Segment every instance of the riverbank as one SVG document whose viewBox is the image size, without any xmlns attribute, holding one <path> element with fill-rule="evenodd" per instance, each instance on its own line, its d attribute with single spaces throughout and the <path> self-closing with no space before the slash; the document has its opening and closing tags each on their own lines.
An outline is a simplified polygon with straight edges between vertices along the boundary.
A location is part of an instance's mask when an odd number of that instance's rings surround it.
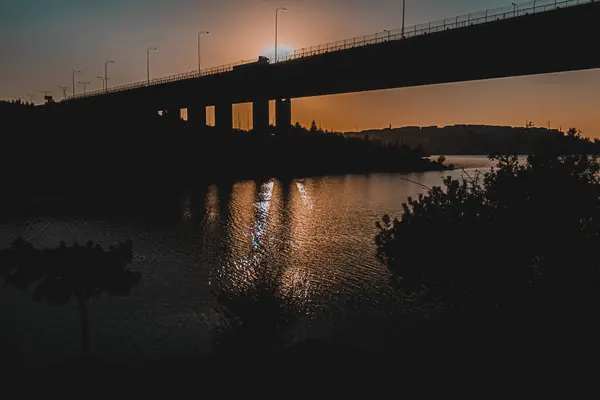
<svg viewBox="0 0 600 400">
<path fill-rule="evenodd" d="M 70 133 L 47 135 L 31 132 L 21 135 L 5 136 L 3 146 L 9 153 L 0 162 L 3 170 L 10 171 L 3 183 L 8 192 L 32 195 L 65 194 L 92 194 L 159 192 L 188 188 L 198 183 L 204 184 L 273 178 L 286 179 L 384 172 L 410 172 L 443 171 L 449 168 L 410 148 L 384 145 L 379 143 L 347 138 L 333 134 L 307 131 L 301 128 L 272 129 L 267 132 L 222 131 L 212 128 L 201 133 L 189 124 L 160 124 L 135 128 L 129 127 L 106 131 L 98 127 L 91 128 L 84 137 Z"/>
</svg>

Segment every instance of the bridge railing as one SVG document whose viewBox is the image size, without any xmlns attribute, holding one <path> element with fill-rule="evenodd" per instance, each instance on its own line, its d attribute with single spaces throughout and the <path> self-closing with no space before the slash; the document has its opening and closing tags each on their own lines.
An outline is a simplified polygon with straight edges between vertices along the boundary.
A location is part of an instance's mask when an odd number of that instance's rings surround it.
<svg viewBox="0 0 600 400">
<path fill-rule="evenodd" d="M 526 3 L 483 11 L 405 27 L 403 32 L 402 29 L 385 30 L 374 34 L 356 37 L 339 41 L 294 50 L 293 54 L 287 55 L 271 61 L 272 63 L 289 61 L 311 56 L 391 41 L 400 40 L 418 36 L 501 20 L 519 17 L 531 14 L 544 12 L 596 2 L 600 0 L 531 0 Z M 234 67 L 257 61 L 253 59 L 214 67 L 199 71 L 195 71 L 162 77 L 140 82 L 112 87 L 107 90 L 99 90 L 69 97 L 68 100 L 119 92 L 195 78 L 232 71 Z"/>
<path fill-rule="evenodd" d="M 531 0 L 525 3 L 473 13 L 405 27 L 403 33 L 402 29 L 384 30 L 375 34 L 367 35 L 295 50 L 293 54 L 278 58 L 278 63 L 316 55 L 391 41 L 400 40 L 422 35 L 433 33 L 501 20 L 519 17 L 531 14 L 545 12 L 594 2 L 599 0 L 539 0 L 535 1 Z"/>
<path fill-rule="evenodd" d="M 236 66 L 256 62 L 256 58 L 251 60 L 245 60 L 237 62 L 205 69 L 200 72 L 194 71 L 161 77 L 143 81 L 111 87 L 105 90 L 104 89 L 88 92 L 69 97 L 68 100 L 75 99 L 79 99 L 89 97 L 130 90 L 151 86 L 174 82 L 182 80 L 190 79 L 232 71 Z"/>
</svg>

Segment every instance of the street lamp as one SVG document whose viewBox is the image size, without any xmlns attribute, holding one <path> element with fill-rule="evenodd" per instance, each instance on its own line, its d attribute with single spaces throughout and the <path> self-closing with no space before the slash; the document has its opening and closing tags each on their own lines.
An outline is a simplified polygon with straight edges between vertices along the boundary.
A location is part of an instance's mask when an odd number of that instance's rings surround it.
<svg viewBox="0 0 600 400">
<path fill-rule="evenodd" d="M 278 15 L 279 11 L 283 11 L 286 12 L 287 10 L 286 8 L 280 7 L 276 9 L 276 14 L 275 41 L 275 63 L 276 63 L 278 59 L 277 55 L 278 51 Z"/>
<path fill-rule="evenodd" d="M 81 73 L 81 71 L 79 70 L 73 70 L 72 75 L 72 95 L 75 96 L 75 74 L 77 73 Z"/>
<path fill-rule="evenodd" d="M 86 92 L 86 88 L 88 84 L 89 85 L 92 83 L 90 82 L 80 82 L 82 81 L 78 82 L 78 83 L 83 85 L 83 93 L 85 96 Z"/>
<path fill-rule="evenodd" d="M 203 31 L 198 33 L 198 71 L 200 74 L 201 70 L 201 35 L 204 34 L 209 34 L 211 33 L 207 31 Z"/>
<path fill-rule="evenodd" d="M 68 87 L 59 86 L 57 87 L 63 91 L 63 98 L 65 101 L 67 97 L 67 93 L 66 95 L 68 88 Z"/>
<path fill-rule="evenodd" d="M 111 63 L 115 63 L 115 61 L 111 60 L 107 61 L 106 60 L 104 67 L 105 72 L 103 81 L 104 85 L 103 87 L 106 91 L 108 88 L 108 79 L 109 81 L 108 72 L 108 64 Z"/>
<path fill-rule="evenodd" d="M 383 32 L 387 32 L 387 37 L 388 41 L 390 40 L 390 36 L 391 32 L 390 30 L 384 29 Z"/>
<path fill-rule="evenodd" d="M 150 83 L 150 52 L 151 50 L 156 51 L 158 50 L 157 47 L 151 47 L 147 49 L 147 81 L 149 85 Z"/>
<path fill-rule="evenodd" d="M 405 8 L 406 0 L 403 0 L 403 5 L 402 18 L 402 22 L 401 37 L 404 38 L 405 24 Z"/>
</svg>

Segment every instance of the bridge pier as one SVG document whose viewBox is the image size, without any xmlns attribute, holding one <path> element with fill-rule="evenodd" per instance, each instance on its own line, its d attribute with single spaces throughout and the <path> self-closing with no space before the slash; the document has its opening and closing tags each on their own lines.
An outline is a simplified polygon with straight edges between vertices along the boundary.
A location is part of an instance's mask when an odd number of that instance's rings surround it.
<svg viewBox="0 0 600 400">
<path fill-rule="evenodd" d="M 276 124 L 277 128 L 288 128 L 292 125 L 291 116 L 291 98 L 278 98 L 276 101 Z"/>
<path fill-rule="evenodd" d="M 232 104 L 230 103 L 223 103 L 215 105 L 215 127 L 219 129 L 223 129 L 228 130 L 232 129 L 233 125 L 232 121 L 233 117 Z"/>
<path fill-rule="evenodd" d="M 262 99 L 253 101 L 252 109 L 253 117 L 253 131 L 264 131 L 268 129 L 269 125 L 269 100 Z"/>
<path fill-rule="evenodd" d="M 207 124 L 206 122 L 207 116 L 206 105 L 194 105 L 189 107 L 188 108 L 188 122 L 194 126 L 198 126 L 201 129 L 205 128 Z"/>
</svg>

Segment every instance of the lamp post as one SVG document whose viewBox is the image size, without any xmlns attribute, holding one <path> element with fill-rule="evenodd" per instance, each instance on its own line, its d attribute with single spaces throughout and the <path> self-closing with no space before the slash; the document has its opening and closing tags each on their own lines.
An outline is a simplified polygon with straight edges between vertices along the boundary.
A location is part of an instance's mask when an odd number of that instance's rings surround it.
<svg viewBox="0 0 600 400">
<path fill-rule="evenodd" d="M 203 31 L 198 33 L 198 71 L 200 74 L 201 70 L 201 35 L 204 34 L 209 34 L 211 33 L 207 31 Z"/>
<path fill-rule="evenodd" d="M 104 66 L 105 72 L 103 82 L 104 83 L 103 87 L 106 91 L 108 88 L 108 79 L 109 81 L 108 72 L 108 64 L 111 63 L 115 63 L 115 61 L 109 60 L 110 61 L 106 61 Z"/>
<path fill-rule="evenodd" d="M 389 42 L 390 38 L 390 34 L 391 34 L 390 30 L 385 29 L 382 31 L 387 33 L 387 39 Z"/>
<path fill-rule="evenodd" d="M 67 97 L 67 93 L 68 87 L 59 86 L 57 87 L 63 91 L 63 98 L 65 101 Z"/>
<path fill-rule="evenodd" d="M 89 85 L 92 83 L 87 81 L 85 82 L 81 82 L 81 81 L 77 83 L 84 85 L 83 86 L 83 93 L 85 96 L 86 92 L 87 85 Z"/>
<path fill-rule="evenodd" d="M 73 70 L 72 75 L 72 95 L 75 96 L 75 74 L 77 73 L 81 73 L 81 71 L 79 70 Z"/>
<path fill-rule="evenodd" d="M 157 47 L 151 47 L 147 49 L 147 78 L 148 86 L 150 83 L 150 52 L 151 50 L 156 51 L 158 50 Z"/>
<path fill-rule="evenodd" d="M 405 8 L 406 0 L 403 0 L 403 5 L 402 18 L 402 22 L 401 37 L 404 38 L 405 24 Z"/>
<path fill-rule="evenodd" d="M 276 11 L 275 38 L 275 63 L 276 63 L 278 59 L 277 55 L 278 51 L 278 17 L 279 11 L 287 11 L 287 9 L 282 7 L 280 7 L 276 9 Z"/>
</svg>

